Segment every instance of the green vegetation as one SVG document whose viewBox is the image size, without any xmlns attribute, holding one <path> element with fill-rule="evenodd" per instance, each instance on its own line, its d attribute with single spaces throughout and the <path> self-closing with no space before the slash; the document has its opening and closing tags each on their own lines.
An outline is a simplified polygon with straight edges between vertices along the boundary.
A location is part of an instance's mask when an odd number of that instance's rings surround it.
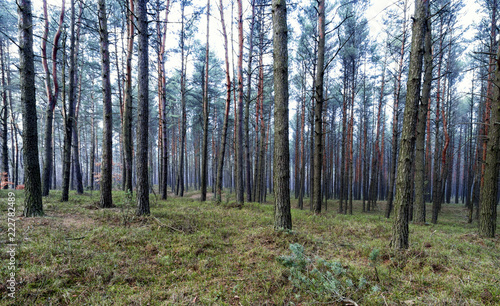
<svg viewBox="0 0 500 306">
<path fill-rule="evenodd" d="M 360 203 L 355 202 L 354 216 L 336 214 L 337 201 L 330 202 L 326 212 L 316 216 L 307 210 L 292 209 L 293 231 L 273 231 L 273 207 L 269 204 L 248 203 L 241 207 L 233 205 L 231 199 L 218 206 L 199 202 L 197 193 L 188 193 L 184 199 L 170 197 L 166 202 L 151 197 L 151 217 L 135 217 L 135 198 L 113 191 L 115 209 L 98 209 L 99 192 L 82 195 L 70 194 L 70 203 L 59 203 L 61 193 L 53 192 L 44 201 L 45 217 L 18 219 L 16 226 L 17 252 L 17 287 L 15 305 L 172 305 L 205 304 L 229 305 L 270 304 L 306 305 L 318 302 L 334 303 L 340 299 L 325 284 L 316 284 L 313 290 L 293 275 L 303 275 L 309 283 L 328 275 L 335 275 L 344 291 L 341 295 L 362 305 L 381 305 L 388 304 L 419 305 L 442 304 L 457 305 L 500 304 L 500 239 L 483 239 L 477 236 L 477 224 L 466 224 L 466 212 L 462 205 L 444 205 L 442 217 L 437 225 L 420 226 L 410 225 L 410 248 L 402 254 L 389 249 L 391 222 L 383 217 L 383 204 L 376 213 L 360 213 Z M 1 254 L 0 278 L 7 279 L 7 255 L 4 247 Z M 0 218 L 1 241 L 3 245 L 7 238 L 7 221 L 5 212 Z M 17 215 L 21 214 L 23 192 L 17 192 Z M 7 305 L 13 302 L 3 293 L 0 304 Z M 7 202 L 2 200 L 1 209 L 6 212 Z M 7 292 L 6 285 L 3 280 L 0 291 Z M 2 199 L 7 199 L 7 190 L 0 193 Z"/>
</svg>

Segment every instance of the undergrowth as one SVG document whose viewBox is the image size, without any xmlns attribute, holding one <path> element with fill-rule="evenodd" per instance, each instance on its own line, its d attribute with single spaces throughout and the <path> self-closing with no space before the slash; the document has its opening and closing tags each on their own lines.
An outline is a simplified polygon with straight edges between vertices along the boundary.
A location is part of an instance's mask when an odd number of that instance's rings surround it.
<svg viewBox="0 0 500 306">
<path fill-rule="evenodd" d="M 188 192 L 183 199 L 170 196 L 166 202 L 153 197 L 150 217 L 135 216 L 135 195 L 113 191 L 114 209 L 99 209 L 96 204 L 100 199 L 97 191 L 80 195 L 70 193 L 70 202 L 60 203 L 60 192 L 54 190 L 44 201 L 45 217 L 21 218 L 23 191 L 16 191 L 17 204 L 16 241 L 16 299 L 7 298 L 5 281 L 0 284 L 0 305 L 274 305 L 345 304 L 350 300 L 360 305 L 500 305 L 500 238 L 484 239 L 477 236 L 477 223 L 467 224 L 463 205 L 443 205 L 438 225 L 410 225 L 410 249 L 401 253 L 388 248 L 391 232 L 391 221 L 383 217 L 383 202 L 379 202 L 380 208 L 374 212 L 361 213 L 361 203 L 354 202 L 354 215 L 336 214 L 337 201 L 329 201 L 328 210 L 317 216 L 308 210 L 292 209 L 293 231 L 274 231 L 272 198 L 268 197 L 268 203 L 246 203 L 242 206 L 232 205 L 230 200 L 224 205 L 214 205 L 212 201 L 201 203 L 197 192 Z M 0 240 L 2 244 L 0 278 L 6 280 L 9 272 L 7 265 L 10 255 L 6 253 L 7 221 L 5 212 L 0 218 Z M 7 201 L 1 201 L 0 210 L 7 212 Z M 1 190 L 0 198 L 7 199 L 7 191 Z"/>
</svg>

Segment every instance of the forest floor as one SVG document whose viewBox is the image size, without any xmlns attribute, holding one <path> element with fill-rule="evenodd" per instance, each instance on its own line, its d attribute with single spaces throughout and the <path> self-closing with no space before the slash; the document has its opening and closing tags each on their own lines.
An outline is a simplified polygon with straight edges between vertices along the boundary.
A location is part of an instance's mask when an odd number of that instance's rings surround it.
<svg viewBox="0 0 500 306">
<path fill-rule="evenodd" d="M 266 204 L 246 203 L 241 209 L 231 204 L 231 196 L 221 205 L 216 206 L 211 202 L 201 203 L 192 191 L 183 198 L 170 197 L 166 202 L 151 196 L 151 217 L 136 217 L 134 202 L 122 192 L 114 192 L 115 209 L 97 209 L 99 194 L 87 192 L 81 196 L 71 193 L 69 203 L 60 203 L 60 192 L 54 191 L 44 201 L 45 217 L 21 218 L 23 192 L 17 191 L 16 251 L 17 285 L 14 299 L 7 297 L 8 262 L 11 256 L 7 253 L 7 190 L 0 192 L 2 214 L 0 218 L 1 265 L 0 304 L 41 305 L 273 305 L 349 304 L 349 300 L 361 305 L 500 305 L 500 237 L 485 240 L 477 236 L 477 223 L 467 224 L 463 205 L 445 204 L 437 225 L 410 225 L 410 248 L 402 253 L 390 250 L 391 221 L 383 217 L 384 202 L 379 202 L 379 207 L 375 212 L 361 213 L 360 202 L 355 202 L 354 215 L 337 214 L 338 201 L 329 202 L 327 211 L 315 216 L 308 210 L 292 209 L 293 232 L 275 232 L 272 227 L 273 209 L 271 198 Z"/>
</svg>

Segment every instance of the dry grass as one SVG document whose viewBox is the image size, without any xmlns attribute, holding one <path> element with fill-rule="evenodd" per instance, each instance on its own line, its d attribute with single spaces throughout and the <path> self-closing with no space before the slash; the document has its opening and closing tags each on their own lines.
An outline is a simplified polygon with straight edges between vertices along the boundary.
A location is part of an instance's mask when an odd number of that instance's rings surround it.
<svg viewBox="0 0 500 306">
<path fill-rule="evenodd" d="M 98 193 L 80 196 L 72 195 L 69 203 L 58 203 L 59 194 L 55 192 L 45 202 L 46 217 L 37 218 L 19 218 L 17 224 L 18 252 L 17 256 L 18 280 L 15 305 L 183 305 L 206 304 L 229 305 L 308 305 L 318 303 L 333 304 L 329 296 L 319 296 L 294 288 L 288 278 L 287 271 L 275 258 L 290 253 L 289 246 L 293 242 L 303 245 L 308 256 L 339 262 L 355 277 L 365 277 L 371 287 L 376 286 L 380 289 L 355 293 L 349 297 L 362 305 L 475 305 L 500 303 L 500 239 L 483 239 L 477 236 L 476 224 L 466 224 L 463 205 L 445 205 L 438 225 L 410 226 L 411 248 L 404 252 L 396 252 L 388 248 L 391 221 L 384 218 L 382 212 L 360 213 L 360 203 L 356 202 L 354 215 L 338 215 L 336 201 L 329 202 L 329 210 L 319 215 L 292 209 L 294 232 L 273 232 L 272 227 L 272 204 L 247 203 L 241 209 L 233 208 L 231 204 L 216 206 L 210 202 L 200 203 L 195 192 L 191 192 L 184 198 L 171 198 L 166 201 L 152 200 L 152 218 L 136 217 L 133 202 L 128 201 L 122 192 L 114 192 L 115 209 L 95 209 Z M 378 282 L 369 256 L 374 248 L 381 250 L 377 262 Z M 6 219 L 3 215 L 0 219 L 0 232 L 7 234 Z M 8 272 L 5 265 L 0 268 L 0 275 L 4 280 Z M 0 304 L 7 305 L 12 302 L 3 294 Z M 6 263 L 7 255 L 4 251 L 0 256 Z M 18 203 L 22 202 L 22 192 L 18 192 Z M 6 286 L 2 284 L 0 290 L 6 293 Z M 18 215 L 23 208 L 18 204 Z"/>
</svg>

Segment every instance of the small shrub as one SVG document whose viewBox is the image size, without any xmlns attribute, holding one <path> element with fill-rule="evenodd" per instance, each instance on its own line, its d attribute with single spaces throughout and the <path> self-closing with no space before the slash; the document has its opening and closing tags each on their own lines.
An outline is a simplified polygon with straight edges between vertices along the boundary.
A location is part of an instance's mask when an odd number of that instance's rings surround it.
<svg viewBox="0 0 500 306">
<path fill-rule="evenodd" d="M 328 261 L 322 258 L 316 257 L 312 259 L 305 255 L 303 245 L 295 243 L 290 245 L 291 255 L 287 256 L 281 256 L 277 258 L 278 262 L 289 269 L 289 279 L 296 288 L 308 292 L 311 296 L 317 300 L 323 300 L 348 301 L 350 296 L 356 292 L 367 288 L 367 281 L 363 276 L 358 279 L 351 275 L 348 271 L 341 263 Z"/>
</svg>

